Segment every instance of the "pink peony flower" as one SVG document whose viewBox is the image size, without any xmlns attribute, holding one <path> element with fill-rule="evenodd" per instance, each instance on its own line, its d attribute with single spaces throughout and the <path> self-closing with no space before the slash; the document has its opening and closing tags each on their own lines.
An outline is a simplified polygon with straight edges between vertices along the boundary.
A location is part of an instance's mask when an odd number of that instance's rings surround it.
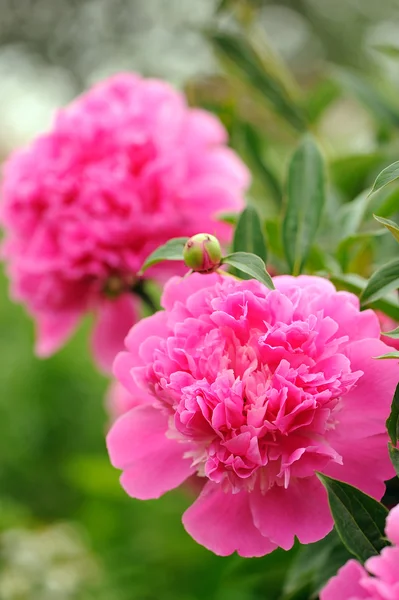
<svg viewBox="0 0 399 600">
<path fill-rule="evenodd" d="M 126 338 L 127 351 L 119 354 L 114 364 L 115 375 L 133 395 L 137 386 L 153 394 L 153 402 L 137 406 L 117 420 L 106 438 L 112 464 L 123 471 L 120 482 L 128 494 L 139 499 L 157 498 L 195 473 L 207 480 L 201 495 L 182 517 L 185 528 L 199 543 L 223 556 L 236 551 L 243 556 L 262 556 L 279 546 L 289 550 L 296 535 L 301 543 L 312 543 L 324 537 L 333 527 L 325 491 L 315 474 L 317 470 L 356 486 L 379 499 L 385 491 L 384 481 L 394 474 L 388 455 L 385 423 L 399 374 L 399 365 L 394 361 L 376 361 L 372 358 L 386 352 L 386 346 L 380 339 L 379 320 L 371 309 L 360 313 L 358 299 L 348 292 L 337 292 L 330 282 L 321 278 L 280 276 L 273 279 L 277 290 L 271 291 L 255 280 L 243 281 L 216 273 L 171 279 L 163 290 L 163 310 L 135 325 Z"/>
<path fill-rule="evenodd" d="M 94 310 L 97 320 L 94 336 L 94 350 L 99 363 L 106 369 L 122 346 L 125 334 L 138 317 L 139 300 L 127 291 L 137 284 L 136 275 L 144 260 L 157 246 L 176 236 L 190 236 L 201 230 L 216 234 L 224 243 L 231 238 L 231 227 L 216 220 L 217 213 L 240 210 L 243 205 L 243 194 L 249 183 L 249 173 L 235 153 L 226 147 L 226 132 L 218 119 L 203 110 L 188 108 L 183 96 L 161 81 L 141 78 L 133 74 L 121 74 L 101 83 L 59 112 L 52 131 L 36 140 L 28 149 L 16 153 L 7 163 L 4 170 L 2 219 L 6 239 L 3 251 L 12 285 L 12 297 L 26 304 L 37 323 L 37 355 L 48 356 L 57 350 L 71 334 L 84 312 Z M 168 278 L 168 265 L 164 263 L 148 272 L 162 282 Z"/>
<path fill-rule="evenodd" d="M 384 548 L 380 555 L 368 559 L 365 564 L 365 568 L 355 560 L 348 561 L 328 583 L 321 593 L 320 600 L 399 600 L 399 505 L 392 509 L 387 519 L 385 532 L 388 539 L 392 542 L 393 546 Z"/>
</svg>

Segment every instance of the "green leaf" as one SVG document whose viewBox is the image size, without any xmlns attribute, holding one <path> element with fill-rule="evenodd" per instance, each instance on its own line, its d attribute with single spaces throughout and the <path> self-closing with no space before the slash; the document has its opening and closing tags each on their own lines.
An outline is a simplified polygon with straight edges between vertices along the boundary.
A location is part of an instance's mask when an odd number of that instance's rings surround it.
<svg viewBox="0 0 399 600">
<path fill-rule="evenodd" d="M 275 289 L 271 278 L 266 269 L 265 263 L 259 256 L 245 252 L 237 252 L 228 255 L 222 259 L 222 264 L 227 264 L 248 275 L 252 278 L 262 282 L 267 287 L 272 290 Z"/>
<path fill-rule="evenodd" d="M 283 222 L 283 240 L 287 258 L 290 268 L 295 275 L 299 274 L 304 266 L 319 225 L 325 201 L 325 179 L 324 162 L 319 150 L 311 136 L 306 136 L 293 155 L 289 166 L 287 186 L 287 207 Z"/>
<path fill-rule="evenodd" d="M 167 243 L 159 247 L 153 252 L 148 256 L 140 270 L 140 274 L 141 274 L 150 267 L 162 261 L 167 260 L 175 261 L 179 260 L 183 260 L 183 250 L 185 244 L 189 238 L 185 237 L 175 238 L 170 239 Z"/>
<path fill-rule="evenodd" d="M 392 352 L 379 356 L 373 358 L 381 360 L 386 359 L 399 359 L 399 351 L 392 351 Z"/>
<path fill-rule="evenodd" d="M 373 215 L 376 220 L 387 228 L 398 242 L 399 242 L 399 227 L 396 223 L 391 220 L 375 215 Z"/>
<path fill-rule="evenodd" d="M 397 258 L 377 269 L 370 278 L 360 297 L 361 303 L 363 305 L 373 302 L 384 296 L 390 292 L 399 288 L 399 258 Z"/>
<path fill-rule="evenodd" d="M 399 60 L 399 47 L 397 46 L 392 45 L 388 44 L 380 44 L 373 46 L 374 49 L 392 58 L 398 58 Z"/>
<path fill-rule="evenodd" d="M 338 273 L 329 274 L 325 274 L 337 288 L 338 289 L 343 289 L 351 292 L 359 296 L 365 288 L 367 283 L 367 280 L 357 274 L 345 273 L 336 274 Z M 399 320 L 399 304 L 396 298 L 392 298 L 390 297 L 382 298 L 370 304 L 370 307 L 376 310 L 379 310 L 390 317 L 395 320 Z"/>
<path fill-rule="evenodd" d="M 254 254 L 260 257 L 265 263 L 267 259 L 267 250 L 260 219 L 258 214 L 255 208 L 249 205 L 241 214 L 236 228 L 233 243 L 233 252 L 245 252 Z"/>
<path fill-rule="evenodd" d="M 250 41 L 240 34 L 233 34 L 221 31 L 213 31 L 208 33 L 208 37 L 219 57 L 228 61 L 229 67 L 240 80 L 252 87 L 256 94 L 261 94 L 273 107 L 276 113 L 281 116 L 297 130 L 304 130 L 306 126 L 304 114 L 289 95 L 285 87 L 278 77 L 276 68 L 269 68 L 264 58 L 260 56 L 258 52 Z"/>
<path fill-rule="evenodd" d="M 388 443 L 388 448 L 391 461 L 394 467 L 396 473 L 399 478 L 399 449 L 395 447 L 390 443 Z"/>
<path fill-rule="evenodd" d="M 327 491 L 331 510 L 337 531 L 348 550 L 363 562 L 372 556 L 379 554 L 384 547 L 388 544 L 385 538 L 385 522 L 388 512 L 384 506 L 373 498 L 365 494 L 353 486 L 318 473 L 317 475 Z"/>
<path fill-rule="evenodd" d="M 377 177 L 370 192 L 370 195 L 376 192 L 384 187 L 390 183 L 398 179 L 399 177 L 399 161 L 396 161 L 381 171 Z"/>
<path fill-rule="evenodd" d="M 387 126 L 399 126 L 399 113 L 369 82 L 356 72 L 340 68 L 335 70 L 335 77 L 339 84 L 347 91 L 354 96 L 364 105 L 380 124 Z"/>
<path fill-rule="evenodd" d="M 382 332 L 383 335 L 389 337 L 393 339 L 399 339 L 399 327 L 397 327 L 397 328 L 391 331 L 386 332 Z"/>
<path fill-rule="evenodd" d="M 396 446 L 399 438 L 399 384 L 398 382 L 394 395 L 391 406 L 391 411 L 386 423 L 387 430 L 393 445 Z"/>
<path fill-rule="evenodd" d="M 282 192 L 280 184 L 276 176 L 262 157 L 262 140 L 254 128 L 247 123 L 243 123 L 241 129 L 242 129 L 243 139 L 245 145 L 246 155 L 249 165 L 258 176 L 260 180 L 264 185 L 272 194 L 278 206 L 281 204 L 282 196 Z"/>
</svg>

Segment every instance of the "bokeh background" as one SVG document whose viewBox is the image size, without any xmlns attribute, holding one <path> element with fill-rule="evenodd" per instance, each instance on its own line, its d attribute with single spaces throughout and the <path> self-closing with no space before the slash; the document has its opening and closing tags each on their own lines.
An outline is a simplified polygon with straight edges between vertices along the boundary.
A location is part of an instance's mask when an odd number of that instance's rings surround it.
<svg viewBox="0 0 399 600">
<path fill-rule="evenodd" d="M 234 64 L 220 48 L 219 31 L 242 35 L 256 44 L 269 72 L 274 71 L 288 95 L 307 114 L 312 129 L 320 139 L 329 160 L 331 184 L 326 229 L 331 234 L 328 216 L 360 194 L 381 168 L 398 158 L 399 96 L 399 61 L 393 50 L 379 47 L 399 43 L 399 3 L 395 0 L 251 0 L 0 0 L 0 161 L 50 126 L 55 111 L 96 81 L 124 69 L 166 79 L 186 92 L 189 102 L 216 112 L 230 131 L 231 141 L 255 172 L 251 196 L 267 219 L 275 266 L 280 265 L 275 216 L 279 210 L 282 176 L 286 161 L 301 132 L 301 125 L 283 118 L 235 73 Z M 297 549 L 254 560 L 216 557 L 192 541 L 181 526 L 181 515 L 195 493 L 187 486 L 158 500 L 143 503 L 128 498 L 119 488 L 118 475 L 109 465 L 103 441 L 108 422 L 103 400 L 108 381 L 93 368 L 87 347 L 88 320 L 70 343 L 54 357 L 44 362 L 33 357 L 33 325 L 22 308 L 10 303 L 5 274 L 0 280 L 0 600 L 211 600 L 271 600 L 279 598 L 310 598 L 311 592 L 306 583 L 300 595 L 290 595 L 285 575 L 290 567 L 298 565 Z M 338 260 L 343 270 L 366 276 L 390 243 L 363 238 L 355 240 L 349 257 L 346 246 L 339 256 L 328 256 L 329 235 L 325 235 L 326 254 L 315 249 L 311 261 L 318 270 Z M 379 213 L 388 216 L 399 209 L 398 193 L 396 189 L 378 196 Z"/>
</svg>

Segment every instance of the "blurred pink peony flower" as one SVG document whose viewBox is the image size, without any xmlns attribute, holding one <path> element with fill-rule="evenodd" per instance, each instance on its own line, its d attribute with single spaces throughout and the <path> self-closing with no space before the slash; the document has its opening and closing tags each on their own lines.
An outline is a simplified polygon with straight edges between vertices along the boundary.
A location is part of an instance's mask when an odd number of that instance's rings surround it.
<svg viewBox="0 0 399 600">
<path fill-rule="evenodd" d="M 303 544 L 323 539 L 333 525 L 324 488 L 315 475 L 316 470 L 356 486 L 379 499 L 385 491 L 384 481 L 394 474 L 388 455 L 385 423 L 399 374 L 397 362 L 375 361 L 372 357 L 387 352 L 374 311 L 360 312 L 358 299 L 348 292 L 337 292 L 330 282 L 321 278 L 280 276 L 273 279 L 277 290 L 271 291 L 255 280 L 243 281 L 216 273 L 171 279 L 164 289 L 163 310 L 135 325 L 126 338 L 127 352 L 119 353 L 114 364 L 115 375 L 134 396 L 137 386 L 153 394 L 153 401 L 132 409 L 117 420 L 106 438 L 112 464 L 123 471 L 120 482 L 129 495 L 142 499 L 156 498 L 180 484 L 194 472 L 207 480 L 202 493 L 182 517 L 186 529 L 196 540 L 219 555 L 228 555 L 235 551 L 244 556 L 261 556 L 279 546 L 290 549 L 296 535 Z"/>
<path fill-rule="evenodd" d="M 29 148 L 12 155 L 4 170 L 2 219 L 6 239 L 3 250 L 12 284 L 12 297 L 26 304 L 37 323 L 37 355 L 48 356 L 57 350 L 73 332 L 82 314 L 93 309 L 97 318 L 93 349 L 100 364 L 106 369 L 123 345 L 124 336 L 138 317 L 139 301 L 126 291 L 137 283 L 136 273 L 149 253 L 172 237 L 193 235 L 201 230 L 216 234 L 222 242 L 230 241 L 231 227 L 215 219 L 218 213 L 241 210 L 243 203 L 243 194 L 249 183 L 248 170 L 234 152 L 226 147 L 226 132 L 218 119 L 203 110 L 188 108 L 183 96 L 161 81 L 141 78 L 133 74 L 120 74 L 96 86 L 58 114 L 52 131 L 36 140 Z M 170 266 L 164 263 L 148 272 L 148 276 L 164 282 L 170 275 Z"/>
<path fill-rule="evenodd" d="M 388 539 L 392 542 L 393 546 L 384 548 L 380 555 L 368 559 L 365 564 L 365 568 L 355 560 L 350 560 L 339 570 L 337 575 L 330 580 L 320 594 L 320 600 L 399 600 L 399 505 L 392 509 L 387 519 L 385 532 Z"/>
</svg>

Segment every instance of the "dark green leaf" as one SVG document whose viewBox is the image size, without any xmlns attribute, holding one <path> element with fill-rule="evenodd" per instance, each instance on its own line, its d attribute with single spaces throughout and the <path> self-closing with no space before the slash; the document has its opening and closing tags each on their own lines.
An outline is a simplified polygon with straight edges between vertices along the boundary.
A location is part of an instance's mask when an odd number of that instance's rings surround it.
<svg viewBox="0 0 399 600">
<path fill-rule="evenodd" d="M 317 146 L 310 136 L 306 136 L 293 155 L 289 167 L 287 186 L 287 207 L 283 222 L 283 238 L 286 255 L 291 271 L 296 275 L 300 273 L 305 263 L 319 225 L 325 201 L 325 181 L 324 162 Z"/>
<path fill-rule="evenodd" d="M 249 40 L 240 34 L 233 34 L 220 31 L 212 31 L 208 36 L 217 54 L 223 59 L 228 61 L 230 66 L 243 82 L 251 86 L 256 93 L 267 99 L 277 113 L 284 118 L 295 128 L 299 130 L 304 130 L 306 125 L 303 113 L 290 97 L 281 81 L 276 76 L 277 69 L 267 69 L 267 64 L 260 56 Z"/>
<path fill-rule="evenodd" d="M 265 263 L 267 259 L 267 250 L 259 216 L 255 208 L 251 206 L 247 206 L 247 208 L 241 213 L 235 232 L 233 243 L 233 252 L 245 252 L 254 254 L 260 257 Z"/>
<path fill-rule="evenodd" d="M 391 220 L 375 215 L 373 215 L 376 220 L 387 228 L 398 242 L 399 242 L 399 227 L 396 223 Z"/>
<path fill-rule="evenodd" d="M 147 269 L 152 266 L 162 261 L 167 260 L 183 260 L 183 250 L 185 244 L 189 238 L 185 237 L 179 238 L 174 238 L 170 240 L 165 244 L 159 247 L 147 257 L 140 271 L 141 274 Z"/>
<path fill-rule="evenodd" d="M 260 257 L 250 253 L 244 252 L 236 252 L 227 256 L 222 259 L 222 264 L 227 264 L 248 275 L 252 278 L 261 282 L 267 287 L 272 290 L 275 289 L 271 278 L 266 269 L 265 263 Z"/>
<path fill-rule="evenodd" d="M 305 598 L 313 597 L 321 589 L 328 579 L 332 577 L 344 563 L 351 558 L 351 555 L 343 544 L 335 530 L 318 542 L 301 546 L 298 553 L 294 559 L 285 581 L 284 590 L 285 594 L 281 600 L 289 600 L 297 590 L 302 590 L 306 583 L 310 584 L 310 593 Z"/>
<path fill-rule="evenodd" d="M 391 261 L 385 265 L 384 265 L 375 271 L 369 280 L 360 297 L 362 305 L 369 304 L 383 297 L 390 292 L 399 288 L 399 258 Z"/>
<path fill-rule="evenodd" d="M 399 177 L 399 161 L 396 161 L 381 171 L 377 177 L 369 194 L 371 194 L 381 189 L 390 183 L 398 179 Z"/>
<path fill-rule="evenodd" d="M 352 198 L 361 194 L 365 188 L 369 188 L 370 184 L 370 174 L 381 168 L 385 157 L 380 153 L 375 152 L 371 154 L 354 154 L 336 158 L 330 163 L 329 167 L 331 175 L 331 179 L 335 186 L 349 198 Z"/>
<path fill-rule="evenodd" d="M 363 562 L 372 556 L 378 555 L 387 544 L 384 531 L 386 518 L 388 511 L 381 503 L 352 486 L 319 473 L 318 476 L 328 492 L 329 503 L 337 531 L 348 550 Z"/>
<path fill-rule="evenodd" d="M 396 446 L 399 438 L 399 384 L 398 382 L 394 395 L 391 406 L 391 411 L 386 423 L 387 430 L 393 445 Z"/>
<path fill-rule="evenodd" d="M 395 447 L 390 443 L 389 442 L 388 447 L 389 453 L 391 461 L 394 467 L 396 473 L 399 478 L 399 449 Z"/>
<path fill-rule="evenodd" d="M 389 338 L 395 339 L 399 339 L 399 327 L 391 331 L 386 332 L 382 332 L 384 336 L 391 337 Z"/>
</svg>

